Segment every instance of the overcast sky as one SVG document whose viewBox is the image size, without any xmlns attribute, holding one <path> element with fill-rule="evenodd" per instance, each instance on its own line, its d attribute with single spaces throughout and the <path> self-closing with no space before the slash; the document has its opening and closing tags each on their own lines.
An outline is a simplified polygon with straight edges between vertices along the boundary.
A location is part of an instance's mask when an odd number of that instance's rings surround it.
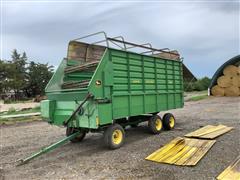
<svg viewBox="0 0 240 180">
<path fill-rule="evenodd" d="M 223 63 L 240 52 L 239 43 L 239 1 L 231 2 L 223 1 L 213 2 L 201 1 L 189 2 L 185 1 L 139 2 L 140 1 L 124 2 L 72 2 L 19 2 L 3 1 L 1 9 L 2 21 L 2 38 L 3 50 L 1 55 L 3 59 L 10 59 L 11 51 L 16 48 L 19 52 L 25 51 L 30 59 L 44 63 L 49 62 L 50 65 L 57 66 L 66 54 L 67 44 L 69 40 L 91 33 L 104 30 L 110 36 L 116 36 L 120 35 L 124 36 L 126 40 L 140 43 L 151 42 L 154 47 L 159 48 L 163 48 L 167 47 L 178 50 L 184 58 L 184 62 L 197 77 L 207 76 L 211 77 L 218 67 Z"/>
</svg>

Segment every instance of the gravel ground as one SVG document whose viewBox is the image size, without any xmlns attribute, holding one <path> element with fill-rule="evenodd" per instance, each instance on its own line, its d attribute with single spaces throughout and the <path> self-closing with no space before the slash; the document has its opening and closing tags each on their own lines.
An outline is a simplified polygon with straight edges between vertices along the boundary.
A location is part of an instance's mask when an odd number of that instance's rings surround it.
<svg viewBox="0 0 240 180">
<path fill-rule="evenodd" d="M 187 102 L 184 108 L 170 111 L 176 116 L 177 122 L 176 129 L 172 131 L 164 131 L 158 135 L 150 135 L 145 122 L 137 128 L 130 128 L 126 130 L 126 140 L 125 144 L 122 148 L 112 151 L 106 149 L 102 143 L 102 134 L 88 134 L 84 141 L 76 144 L 68 143 L 47 154 L 41 156 L 22 166 L 15 166 L 15 160 L 22 158 L 43 147 L 64 137 L 65 133 L 64 128 L 55 127 L 43 122 L 22 123 L 0 127 L 1 133 L 1 152 L 0 156 L 1 160 L 0 179 L 8 179 L 12 180 L 17 179 L 120 179 L 161 179 L 165 180 L 184 179 L 190 180 L 213 179 L 229 165 L 240 153 L 240 97 L 231 97 L 213 97 L 195 102 Z M 218 138 L 215 144 L 201 161 L 195 167 L 187 167 L 162 164 L 144 160 L 144 158 L 174 138 L 185 134 L 208 124 L 221 124 L 235 127 L 235 129 L 224 135 Z"/>
</svg>

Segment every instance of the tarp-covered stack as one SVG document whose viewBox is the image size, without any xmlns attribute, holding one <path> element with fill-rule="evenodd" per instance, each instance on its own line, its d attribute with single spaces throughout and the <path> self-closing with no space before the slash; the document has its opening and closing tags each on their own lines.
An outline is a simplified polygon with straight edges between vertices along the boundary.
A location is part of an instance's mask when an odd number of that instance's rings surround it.
<svg viewBox="0 0 240 180">
<path fill-rule="evenodd" d="M 217 78 L 217 85 L 213 86 L 211 90 L 212 95 L 215 96 L 239 96 L 240 94 L 240 68 L 239 66 L 229 65 L 225 67 L 223 71 L 223 75 Z"/>
</svg>

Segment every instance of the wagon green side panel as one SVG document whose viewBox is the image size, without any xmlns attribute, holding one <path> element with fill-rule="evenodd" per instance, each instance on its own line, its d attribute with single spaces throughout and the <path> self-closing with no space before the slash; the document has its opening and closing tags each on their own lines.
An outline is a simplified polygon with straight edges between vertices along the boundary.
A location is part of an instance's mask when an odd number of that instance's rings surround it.
<svg viewBox="0 0 240 180">
<path fill-rule="evenodd" d="M 98 113 L 99 111 L 98 117 L 99 125 L 111 124 L 113 119 L 112 118 L 112 104 L 110 103 L 105 103 L 103 104 L 98 104 Z"/>
<path fill-rule="evenodd" d="M 64 68 L 65 68 L 67 63 L 67 59 L 63 59 L 59 66 L 58 67 L 56 71 L 53 75 L 46 87 L 45 90 L 46 93 L 55 91 L 60 90 L 61 90 L 61 84 L 63 80 Z"/>
<path fill-rule="evenodd" d="M 47 100 L 43 100 L 43 102 L 42 100 L 40 104 L 41 110 L 41 115 L 42 117 L 47 119 L 51 119 L 53 118 L 53 114 L 55 107 L 56 103 L 55 101 Z"/>
<path fill-rule="evenodd" d="M 47 111 L 45 110 L 48 109 L 54 114 L 46 114 L 46 112 L 41 115 L 46 118 L 50 118 L 53 123 L 60 126 L 64 124 L 63 123 L 73 112 L 78 106 L 81 102 L 81 101 L 75 102 L 77 101 L 52 101 L 46 100 L 48 101 L 44 101 L 41 103 L 41 107 L 43 107 L 43 111 Z M 74 120 L 69 123 L 69 126 L 86 128 L 97 129 L 99 124 L 98 119 L 98 110 L 96 102 L 92 101 L 89 101 L 82 107 L 83 111 L 78 113 L 75 117 Z"/>
<path fill-rule="evenodd" d="M 112 123 L 116 119 L 139 115 L 149 113 L 155 113 L 161 111 L 183 107 L 183 93 L 182 70 L 182 62 L 177 60 L 172 60 L 125 51 L 110 48 L 106 48 L 94 70 L 90 71 L 77 71 L 69 73 L 64 73 L 64 69 L 68 66 L 77 66 L 79 62 L 73 59 L 64 59 L 50 81 L 46 88 L 46 93 L 48 100 L 42 104 L 44 110 L 43 115 L 48 118 L 56 125 L 62 125 L 65 120 L 69 118 L 74 111 L 81 103 L 87 94 L 90 93 L 94 96 L 83 105 L 83 112 L 79 112 L 70 123 L 69 126 L 93 129 L 97 129 L 101 126 Z M 82 80 L 90 80 L 89 84 L 85 87 L 79 88 L 67 89 L 61 88 L 62 83 Z"/>
<path fill-rule="evenodd" d="M 113 49 L 109 49 L 110 53 L 110 57 L 113 65 L 113 78 L 112 101 L 113 119 L 116 119 L 128 116 L 133 116 L 141 114 L 149 113 L 153 113 L 165 110 L 178 108 L 183 106 L 183 99 L 182 92 L 183 94 L 182 79 L 182 63 L 179 61 L 164 59 L 157 57 L 152 57 L 131 52 L 121 51 Z"/>
<path fill-rule="evenodd" d="M 74 109 L 76 109 L 77 105 L 77 103 L 73 101 L 56 101 L 55 106 L 55 108 L 53 116 L 53 121 L 55 125 L 62 125 L 65 120 L 73 113 Z"/>
<path fill-rule="evenodd" d="M 83 107 L 83 113 L 79 113 L 76 118 L 76 121 L 72 121 L 73 124 L 74 122 L 74 127 L 79 127 L 86 128 L 97 129 L 99 124 L 98 115 L 99 114 L 98 112 L 97 103 L 92 100 L 91 100 L 84 104 Z"/>
<path fill-rule="evenodd" d="M 83 88 L 80 90 L 67 90 L 63 91 L 65 90 L 55 92 L 51 92 L 47 93 L 46 94 L 49 100 L 53 100 L 68 101 L 80 101 L 84 99 L 87 93 L 87 88 Z"/>
<path fill-rule="evenodd" d="M 109 51 L 107 50 L 105 50 L 104 54 L 90 82 L 89 85 L 88 89 L 90 93 L 92 93 L 94 95 L 94 99 L 105 99 L 107 95 L 109 98 L 110 96 L 111 95 L 105 92 L 104 93 L 105 87 L 107 87 L 109 82 L 106 81 L 106 78 L 104 78 L 104 72 L 107 73 L 106 68 L 107 67 L 111 68 L 108 61 L 109 57 Z"/>
</svg>

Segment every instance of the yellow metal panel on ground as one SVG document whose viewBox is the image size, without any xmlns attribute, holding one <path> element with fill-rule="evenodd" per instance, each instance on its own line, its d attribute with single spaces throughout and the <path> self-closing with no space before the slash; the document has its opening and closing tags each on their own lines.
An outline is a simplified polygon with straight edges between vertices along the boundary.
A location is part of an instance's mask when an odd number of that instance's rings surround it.
<svg viewBox="0 0 240 180">
<path fill-rule="evenodd" d="M 231 165 L 226 168 L 217 178 L 219 180 L 240 180 L 240 156 L 238 156 Z"/>
<path fill-rule="evenodd" d="M 192 166 L 197 164 L 198 161 L 203 157 L 216 141 L 214 140 L 204 140 L 187 138 L 177 137 L 169 143 L 164 146 L 147 157 L 146 156 L 146 160 L 150 160 L 152 161 L 171 164 L 180 165 Z"/>
<path fill-rule="evenodd" d="M 212 126 L 214 125 L 209 125 L 205 126 L 193 132 L 186 134 L 185 137 L 193 137 L 205 139 L 213 139 L 223 134 L 228 132 L 234 128 L 232 127 L 228 127 L 224 125 Z"/>
</svg>

